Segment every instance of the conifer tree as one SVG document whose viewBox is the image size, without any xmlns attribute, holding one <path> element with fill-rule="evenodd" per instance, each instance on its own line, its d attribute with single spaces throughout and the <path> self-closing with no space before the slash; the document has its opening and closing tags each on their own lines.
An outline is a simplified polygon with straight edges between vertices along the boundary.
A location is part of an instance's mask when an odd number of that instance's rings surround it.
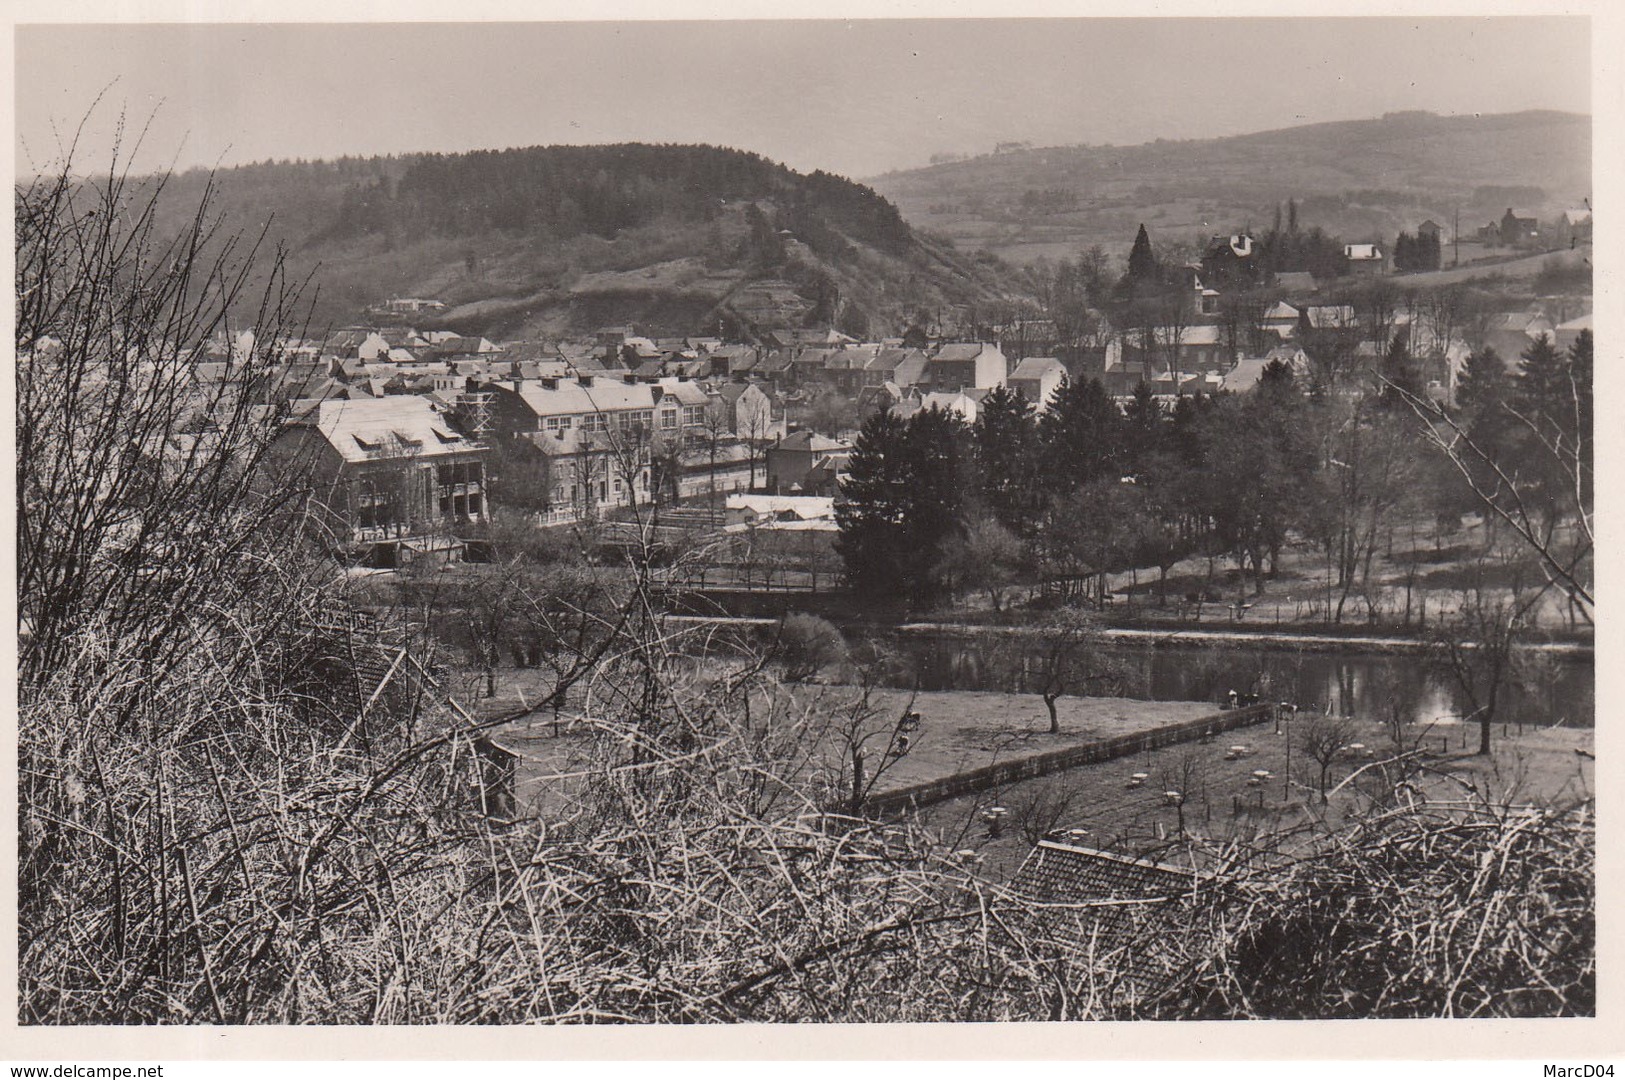
<svg viewBox="0 0 1625 1080">
<path fill-rule="evenodd" d="M 1488 415 L 1499 412 L 1507 397 L 1509 382 L 1504 361 L 1492 346 L 1485 346 L 1470 354 L 1458 380 L 1456 392 L 1456 405 L 1470 427 Z"/>
<path fill-rule="evenodd" d="M 883 409 L 868 419 L 862 427 L 848 464 L 847 477 L 841 486 L 844 499 L 836 505 L 839 534 L 834 546 L 845 562 L 850 583 L 861 595 L 896 596 L 904 589 L 903 573 L 908 560 L 906 523 L 911 497 L 906 423 Z"/>
<path fill-rule="evenodd" d="M 1152 457 L 1164 449 L 1168 417 L 1149 384 L 1142 380 L 1135 388 L 1133 396 L 1124 408 L 1124 467 L 1137 474 Z"/>
<path fill-rule="evenodd" d="M 1037 431 L 1032 406 L 1019 392 L 998 386 L 983 399 L 971 433 L 978 488 L 985 507 L 1004 527 L 1019 536 L 1030 532 L 1037 517 L 1036 460 Z"/>
<path fill-rule="evenodd" d="M 1054 495 L 1065 495 L 1090 482 L 1115 475 L 1119 466 L 1122 417 L 1116 405 L 1098 380 L 1090 378 L 1075 382 L 1066 378 L 1057 389 L 1039 423 L 1045 486 Z"/>
<path fill-rule="evenodd" d="M 1382 359 L 1379 371 L 1379 399 L 1384 406 L 1396 410 L 1409 411 L 1410 402 L 1421 400 L 1424 394 L 1421 376 L 1410 350 L 1406 331 L 1402 329 L 1395 332 Z"/>
<path fill-rule="evenodd" d="M 1531 421 L 1546 426 L 1555 423 L 1567 412 L 1572 411 L 1573 394 L 1565 359 L 1557 350 L 1548 335 L 1543 334 L 1521 353 L 1518 380 L 1513 394 L 1515 406 Z"/>
<path fill-rule="evenodd" d="M 1157 265 L 1145 225 L 1141 223 L 1128 260 L 1128 272 L 1130 279 L 1137 283 L 1153 281 L 1157 275 Z"/>
</svg>

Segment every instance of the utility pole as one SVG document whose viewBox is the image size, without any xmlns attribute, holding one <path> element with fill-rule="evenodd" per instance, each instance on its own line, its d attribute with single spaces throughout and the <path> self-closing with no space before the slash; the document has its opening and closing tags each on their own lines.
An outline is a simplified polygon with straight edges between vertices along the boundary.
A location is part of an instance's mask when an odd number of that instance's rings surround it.
<svg viewBox="0 0 1625 1080">
<path fill-rule="evenodd" d="M 1453 258 L 1453 266 L 1459 266 L 1459 202 L 1454 209 L 1453 242 L 1454 253 Z"/>
</svg>

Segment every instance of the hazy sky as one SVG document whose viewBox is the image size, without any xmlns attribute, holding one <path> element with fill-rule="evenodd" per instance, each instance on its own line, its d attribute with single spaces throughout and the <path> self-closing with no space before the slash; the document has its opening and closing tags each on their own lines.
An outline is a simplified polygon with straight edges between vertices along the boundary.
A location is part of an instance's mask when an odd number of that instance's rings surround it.
<svg viewBox="0 0 1625 1080">
<path fill-rule="evenodd" d="M 751 149 L 800 169 L 821 168 L 857 177 L 918 165 L 937 152 L 987 152 L 998 141 L 1121 143 L 1230 134 L 1413 108 L 1461 114 L 1543 108 L 1591 111 L 1589 24 L 1581 17 L 1322 19 L 1130 19 L 265 25 L 21 26 L 16 31 L 16 127 L 19 172 L 50 162 L 99 92 L 107 91 L 81 138 L 81 164 L 105 160 L 120 107 L 135 125 L 153 118 L 137 168 L 435 150 L 447 151 L 567 142 L 709 142 Z"/>
</svg>

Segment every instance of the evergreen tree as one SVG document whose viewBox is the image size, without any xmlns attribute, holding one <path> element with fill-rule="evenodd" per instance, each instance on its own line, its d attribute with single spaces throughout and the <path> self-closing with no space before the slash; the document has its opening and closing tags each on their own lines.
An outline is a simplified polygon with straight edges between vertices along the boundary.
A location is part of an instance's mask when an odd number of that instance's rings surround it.
<svg viewBox="0 0 1625 1080">
<path fill-rule="evenodd" d="M 1124 409 L 1123 429 L 1124 467 L 1137 475 L 1152 458 L 1163 451 L 1167 435 L 1168 417 L 1149 384 L 1142 380 L 1135 388 L 1133 396 Z"/>
<path fill-rule="evenodd" d="M 1180 465 L 1190 472 L 1199 471 L 1205 463 L 1204 450 L 1200 435 L 1203 419 L 1213 408 L 1214 399 L 1205 395 L 1181 396 L 1177 401 L 1172 414 L 1169 432 L 1170 446 Z"/>
<path fill-rule="evenodd" d="M 1538 496 L 1530 500 L 1548 535 L 1555 525 L 1574 509 L 1575 449 L 1567 437 L 1575 431 L 1576 385 L 1572 380 L 1570 359 L 1558 351 L 1548 335 L 1543 334 L 1521 354 L 1518 379 L 1512 390 L 1513 407 L 1522 418 L 1510 424 L 1510 463 L 1519 484 L 1532 490 Z"/>
<path fill-rule="evenodd" d="M 905 543 L 910 557 L 904 575 L 908 595 L 917 602 L 929 602 L 942 593 L 941 571 L 948 546 L 963 534 L 969 451 L 969 431 L 958 414 L 932 407 L 916 413 L 909 419 L 904 439 L 910 490 L 904 513 Z"/>
<path fill-rule="evenodd" d="M 1157 278 L 1157 265 L 1145 225 L 1141 223 L 1128 260 L 1128 274 L 1130 279 L 1136 283 L 1151 282 Z"/>
<path fill-rule="evenodd" d="M 1509 384 L 1505 363 L 1493 347 L 1485 346 L 1469 355 L 1457 383 L 1455 403 L 1469 427 L 1491 414 L 1499 413 L 1503 404 L 1507 399 Z"/>
<path fill-rule="evenodd" d="M 883 409 L 865 421 L 851 455 L 836 512 L 839 533 L 834 546 L 845 562 L 849 580 L 858 594 L 890 597 L 902 594 L 906 587 L 905 575 L 909 562 L 907 518 L 911 500 L 907 424 Z"/>
<path fill-rule="evenodd" d="M 1260 394 L 1272 397 L 1278 396 L 1295 395 L 1297 391 L 1296 375 L 1291 365 L 1280 359 L 1274 359 L 1265 365 L 1261 372 L 1258 390 Z"/>
<path fill-rule="evenodd" d="M 1559 422 L 1565 413 L 1573 410 L 1573 392 L 1567 365 L 1548 335 L 1543 334 L 1521 354 L 1518 379 L 1513 394 L 1515 407 L 1530 421 L 1546 428 Z"/>
<path fill-rule="evenodd" d="M 1395 332 L 1384 355 L 1379 368 L 1379 399 L 1385 408 L 1402 411 L 1410 409 L 1410 401 L 1422 399 L 1425 391 L 1420 372 L 1409 347 L 1407 331 L 1402 329 Z"/>
<path fill-rule="evenodd" d="M 845 561 L 853 587 L 863 594 L 925 602 L 939 594 L 944 551 L 962 532 L 968 454 L 966 427 L 957 415 L 934 408 L 918 412 L 905 423 L 884 410 L 871 417 L 861 429 L 842 489 L 845 498 L 837 508 L 838 537 L 835 548 Z"/>
<path fill-rule="evenodd" d="M 1406 232 L 1401 232 L 1396 239 L 1394 247 L 1394 266 L 1396 270 L 1405 271 L 1417 269 L 1416 260 L 1415 239 Z"/>
<path fill-rule="evenodd" d="M 1116 476 L 1121 443 L 1122 417 L 1116 405 L 1098 380 L 1090 378 L 1075 382 L 1066 378 L 1053 394 L 1048 408 L 1038 425 L 1045 486 L 1053 495 L 1065 495 L 1092 481 Z"/>
<path fill-rule="evenodd" d="M 1032 407 L 1020 393 L 998 386 L 984 398 L 971 432 L 978 487 L 986 509 L 1007 529 L 1019 536 L 1030 534 L 1036 519 L 1039 502 L 1036 481 L 1036 427 Z"/>
</svg>

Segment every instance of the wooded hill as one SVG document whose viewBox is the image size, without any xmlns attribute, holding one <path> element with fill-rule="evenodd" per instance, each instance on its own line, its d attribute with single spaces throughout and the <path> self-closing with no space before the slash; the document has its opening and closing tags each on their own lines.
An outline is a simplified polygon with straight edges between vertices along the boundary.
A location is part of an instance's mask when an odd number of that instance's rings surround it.
<svg viewBox="0 0 1625 1080">
<path fill-rule="evenodd" d="M 974 262 L 910 228 L 893 205 L 865 186 L 822 172 L 803 175 L 752 153 L 708 146 L 626 144 L 606 146 L 555 146 L 467 153 L 259 164 L 223 170 L 213 177 L 228 230 L 256 231 L 264 225 L 291 250 L 290 265 L 298 273 L 318 268 L 317 326 L 355 322 L 368 306 L 398 295 L 439 299 L 448 305 L 440 315 L 415 322 L 496 337 L 545 336 L 587 331 L 608 323 L 637 323 L 649 333 L 753 332 L 777 327 L 833 323 L 860 335 L 898 332 L 916 312 L 991 300 L 1001 293 L 1002 268 L 986 259 Z M 176 226 L 195 209 L 210 174 L 196 170 L 172 178 L 163 203 Z"/>
<path fill-rule="evenodd" d="M 1141 221 L 1162 241 L 1187 242 L 1216 233 L 1268 228 L 1277 205 L 1295 197 L 1303 220 L 1352 242 L 1393 239 L 1430 217 L 1450 230 L 1458 209 L 1463 233 L 1500 217 L 1509 205 L 1551 216 L 1591 195 L 1591 118 L 1546 110 L 1511 114 L 1445 117 L 1423 112 L 1391 113 L 1378 119 L 1325 123 L 1223 138 L 1151 142 L 1137 146 L 1074 146 L 1015 150 L 881 176 L 869 181 L 917 226 L 951 238 L 964 248 L 982 248 L 1017 263 L 1064 256 L 1098 243 L 1114 256 L 1125 253 Z"/>
</svg>

